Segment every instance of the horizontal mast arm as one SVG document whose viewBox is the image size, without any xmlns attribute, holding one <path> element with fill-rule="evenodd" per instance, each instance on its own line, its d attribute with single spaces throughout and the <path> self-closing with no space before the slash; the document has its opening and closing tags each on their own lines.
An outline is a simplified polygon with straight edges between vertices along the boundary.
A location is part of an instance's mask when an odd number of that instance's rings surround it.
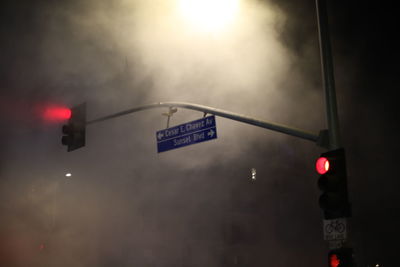
<svg viewBox="0 0 400 267">
<path fill-rule="evenodd" d="M 276 123 L 268 122 L 243 115 L 223 110 L 202 105 L 195 104 L 182 102 L 160 102 L 158 103 L 150 104 L 137 107 L 133 108 L 89 121 L 86 122 L 87 125 L 103 121 L 136 112 L 149 109 L 167 107 L 176 107 L 194 110 L 203 112 L 226 118 L 267 129 L 279 132 L 311 141 L 316 142 L 319 140 L 319 136 L 303 130 Z"/>
</svg>

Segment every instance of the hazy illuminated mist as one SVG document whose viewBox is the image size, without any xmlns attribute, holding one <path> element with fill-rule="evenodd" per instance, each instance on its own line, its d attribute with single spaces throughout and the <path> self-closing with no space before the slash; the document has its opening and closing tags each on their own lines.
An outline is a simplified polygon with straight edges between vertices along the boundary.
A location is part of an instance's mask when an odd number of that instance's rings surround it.
<svg viewBox="0 0 400 267">
<path fill-rule="evenodd" d="M 264 196 L 270 196 L 283 186 L 267 171 L 277 166 L 279 159 L 273 152 L 280 151 L 289 158 L 293 158 L 294 150 L 280 142 L 285 136 L 217 117 L 218 140 L 162 154 L 156 154 L 155 132 L 166 126 L 165 110 L 153 110 L 123 117 L 88 127 L 86 148 L 68 154 L 60 144 L 60 126 L 46 125 L 39 131 L 23 124 L 21 132 L 43 131 L 35 135 L 13 135 L 16 144 L 22 148 L 29 143 L 27 150 L 13 148 L 2 171 L 10 179 L 4 182 L 4 198 L 10 198 L 14 209 L 22 212 L 8 218 L 9 233 L 23 233 L 17 236 L 8 234 L 4 237 L 35 260 L 27 264 L 21 258 L 19 266 L 40 266 L 41 258 L 37 258 L 31 248 L 37 246 L 38 240 L 49 244 L 48 264 L 62 262 L 63 266 L 85 267 L 99 266 L 178 266 L 177 262 L 185 262 L 191 266 L 217 266 L 222 254 L 223 238 L 222 230 L 227 221 L 225 212 L 235 194 L 232 188 L 243 179 L 251 179 L 253 168 L 257 170 L 257 179 L 269 190 Z M 32 9 L 32 29 L 16 33 L 18 38 L 24 37 L 28 56 L 21 57 L 14 71 L 23 78 L 16 79 L 22 97 L 30 101 L 37 100 L 57 101 L 69 106 L 87 101 L 89 119 L 136 106 L 161 101 L 183 101 L 206 105 L 315 131 L 320 130 L 321 112 L 320 93 L 315 93 L 316 81 L 304 79 L 297 54 L 283 44 L 281 32 L 286 22 L 285 14 L 269 2 L 255 1 L 235 1 L 227 20 L 213 28 L 210 22 L 219 17 L 213 13 L 206 25 L 199 25 L 201 18 L 191 14 L 192 22 L 182 12 L 194 11 L 181 1 L 151 0 L 87 0 L 83 1 L 43 1 Z M 276 218 L 286 198 L 276 198 L 268 223 L 268 244 L 273 245 Z M 179 110 L 171 119 L 171 126 L 202 117 L 200 112 Z M 316 51 L 305 45 L 304 52 L 310 62 L 315 63 Z M 18 192 L 25 197 L 17 198 L 10 192 Z M 18 166 L 22 161 L 26 168 L 22 171 Z M 65 181 L 67 171 L 73 175 Z M 261 151 L 269 155 L 258 156 Z"/>
</svg>

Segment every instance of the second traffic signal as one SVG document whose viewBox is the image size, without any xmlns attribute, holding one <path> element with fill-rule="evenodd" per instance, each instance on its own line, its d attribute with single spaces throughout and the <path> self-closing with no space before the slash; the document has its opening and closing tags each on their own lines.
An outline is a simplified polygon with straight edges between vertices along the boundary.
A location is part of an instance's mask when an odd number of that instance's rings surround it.
<svg viewBox="0 0 400 267">
<path fill-rule="evenodd" d="M 316 169 L 320 176 L 318 181 L 318 185 L 322 192 L 322 194 L 319 199 L 319 204 L 323 211 L 325 219 L 332 219 L 350 217 L 350 206 L 348 198 L 347 185 L 347 174 L 346 167 L 345 152 L 343 148 L 326 152 L 321 154 L 316 163 Z"/>
<path fill-rule="evenodd" d="M 63 125 L 62 130 L 63 134 L 62 139 L 62 144 L 68 147 L 67 152 L 72 151 L 85 146 L 86 124 L 86 104 L 84 103 L 71 109 L 71 117 L 69 120 L 67 125 Z"/>
</svg>

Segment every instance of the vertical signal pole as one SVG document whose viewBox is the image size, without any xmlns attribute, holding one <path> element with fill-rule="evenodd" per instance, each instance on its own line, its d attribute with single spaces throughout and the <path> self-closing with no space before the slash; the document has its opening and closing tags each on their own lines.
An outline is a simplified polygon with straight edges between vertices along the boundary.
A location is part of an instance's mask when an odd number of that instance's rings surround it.
<svg viewBox="0 0 400 267">
<path fill-rule="evenodd" d="M 323 85 L 325 95 L 326 115 L 328 131 L 328 146 L 330 150 L 336 150 L 341 148 L 341 145 L 339 129 L 339 124 L 335 86 L 333 66 L 329 33 L 328 17 L 326 0 L 316 0 L 316 10 L 318 23 L 318 27 L 320 51 Z M 346 247 L 347 239 L 347 235 L 343 240 L 339 241 L 334 239 L 329 241 L 330 251 L 328 255 L 328 267 L 352 267 L 354 263 L 352 257 L 352 248 Z M 343 216 L 334 216 L 334 218 L 339 220 L 330 220 L 332 217 L 324 215 L 324 235 L 326 235 L 328 231 L 328 226 L 335 224 L 335 231 L 340 232 L 339 230 L 347 231 L 348 236 L 347 223 L 347 218 L 350 214 L 349 206 L 347 196 L 347 182 L 345 178 L 343 187 L 345 192 L 345 198 L 344 205 L 346 208 Z M 343 170 L 344 174 L 346 174 L 346 170 Z M 343 229 L 338 226 L 343 225 Z"/>
<path fill-rule="evenodd" d="M 331 48 L 329 35 L 328 18 L 327 11 L 326 0 L 316 0 L 316 8 L 318 24 L 319 38 L 322 73 L 323 85 L 325 94 L 326 114 L 327 123 L 329 136 L 329 149 L 336 149 L 340 148 L 339 120 L 338 119 L 337 105 L 335 87 L 332 56 L 331 53 Z"/>
</svg>

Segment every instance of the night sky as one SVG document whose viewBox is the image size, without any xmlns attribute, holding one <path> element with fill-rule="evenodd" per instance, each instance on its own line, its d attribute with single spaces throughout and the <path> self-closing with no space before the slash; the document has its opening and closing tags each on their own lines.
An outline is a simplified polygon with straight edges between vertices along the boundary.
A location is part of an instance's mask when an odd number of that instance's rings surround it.
<svg viewBox="0 0 400 267">
<path fill-rule="evenodd" d="M 326 128 L 315 5 L 314 1 L 242 0 L 240 18 L 225 32 L 189 31 L 190 25 L 178 17 L 174 0 L 71 0 L 1 1 L 0 20 L 0 266 L 8 267 L 65 266 L 83 267 L 140 266 L 174 267 L 263 266 L 327 266 L 328 243 L 323 240 L 322 213 L 318 203 L 320 192 L 317 186 L 318 175 L 314 169 L 315 160 L 325 149 L 309 141 L 219 117 L 216 118 L 218 139 L 157 154 L 156 132 L 166 127 L 165 108 L 147 110 L 87 126 L 86 146 L 70 153 L 61 144 L 61 127 L 67 121 L 46 119 L 45 110 L 51 107 L 72 107 L 86 101 L 88 120 L 146 104 L 170 101 L 190 102 L 222 109 L 316 133 Z M 400 191 L 398 168 L 398 112 L 399 42 L 395 41 L 398 30 L 394 7 L 378 4 L 327 1 L 342 145 L 346 150 L 349 194 L 352 205 L 349 234 L 358 266 L 398 266 Z M 202 118 L 204 113 L 179 108 L 169 121 L 171 126 Z M 256 169 L 256 180 L 252 180 L 252 168 Z"/>
</svg>

